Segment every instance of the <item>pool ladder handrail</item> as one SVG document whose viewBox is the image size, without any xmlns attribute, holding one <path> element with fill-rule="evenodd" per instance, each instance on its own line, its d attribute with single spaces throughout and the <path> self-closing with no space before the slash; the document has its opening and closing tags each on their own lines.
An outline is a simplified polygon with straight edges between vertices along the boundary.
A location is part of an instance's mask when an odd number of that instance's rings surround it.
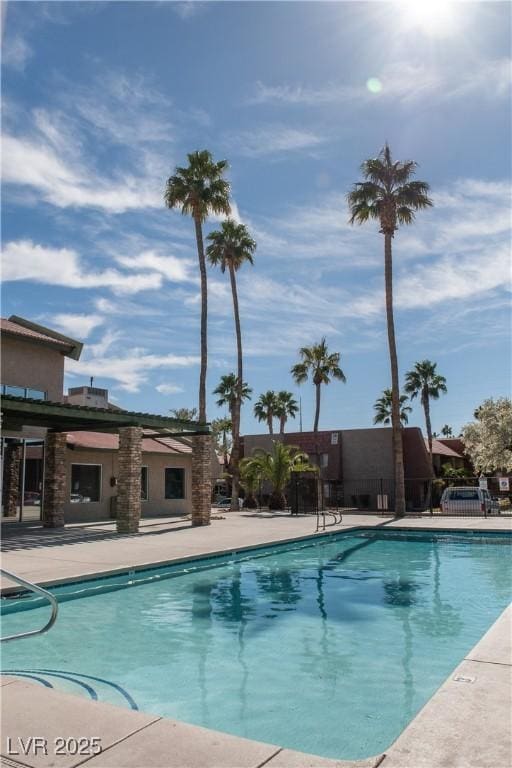
<svg viewBox="0 0 512 768">
<path fill-rule="evenodd" d="M 3 637 L 0 638 L 0 642 L 5 642 L 45 633 L 53 626 L 57 618 L 58 612 L 58 602 L 54 595 L 47 590 L 5 569 L 0 568 L 0 573 L 11 580 L 33 592 L 42 596 L 50 602 L 52 608 L 52 612 L 50 618 L 44 627 L 38 629 Z"/>
</svg>

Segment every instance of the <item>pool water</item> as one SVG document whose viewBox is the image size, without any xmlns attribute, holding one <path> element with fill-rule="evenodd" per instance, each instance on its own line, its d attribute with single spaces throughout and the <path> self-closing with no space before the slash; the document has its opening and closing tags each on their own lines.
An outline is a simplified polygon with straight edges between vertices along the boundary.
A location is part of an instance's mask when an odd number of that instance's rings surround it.
<svg viewBox="0 0 512 768">
<path fill-rule="evenodd" d="M 42 684 L 266 742 L 329 757 L 352 759 L 367 757 L 386 749 L 506 607 L 512 582 L 511 541 L 505 534 L 463 535 L 361 530 L 354 532 L 215 559 L 56 588 L 61 604 L 57 623 L 48 634 L 4 645 L 2 649 L 2 670 L 19 670 Z M 49 611 L 45 606 L 25 610 L 30 600 L 4 600 L 3 635 L 43 625 Z"/>
</svg>

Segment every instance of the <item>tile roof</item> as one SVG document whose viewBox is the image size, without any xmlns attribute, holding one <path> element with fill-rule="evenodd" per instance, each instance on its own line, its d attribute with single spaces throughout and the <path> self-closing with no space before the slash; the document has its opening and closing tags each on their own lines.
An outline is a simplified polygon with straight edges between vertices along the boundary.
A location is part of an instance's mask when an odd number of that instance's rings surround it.
<svg viewBox="0 0 512 768">
<path fill-rule="evenodd" d="M 117 450 L 119 446 L 119 435 L 111 433 L 104 433 L 88 431 L 79 431 L 67 433 L 67 443 L 75 448 L 82 449 Z M 186 454 L 192 453 L 192 447 L 189 441 L 183 441 L 173 438 L 163 438 L 143 437 L 142 444 L 142 449 L 143 453 Z"/>
<path fill-rule="evenodd" d="M 30 329 L 22 326 L 5 318 L 0 318 L 0 325 L 1 331 L 10 334 L 20 336 L 38 341 L 42 341 L 46 343 L 50 343 L 65 348 L 69 348 L 69 343 Z"/>
<path fill-rule="evenodd" d="M 450 457 L 463 458 L 462 454 L 454 450 L 443 442 L 437 439 L 433 439 L 432 444 L 432 453 L 436 455 L 440 455 Z M 425 443 L 428 451 L 428 441 L 429 440 L 425 439 Z"/>
</svg>

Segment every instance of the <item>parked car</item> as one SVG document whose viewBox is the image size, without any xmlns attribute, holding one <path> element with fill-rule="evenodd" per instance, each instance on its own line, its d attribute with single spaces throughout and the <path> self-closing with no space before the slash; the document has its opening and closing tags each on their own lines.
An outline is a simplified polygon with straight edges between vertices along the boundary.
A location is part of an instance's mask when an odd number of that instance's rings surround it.
<svg viewBox="0 0 512 768">
<path fill-rule="evenodd" d="M 448 487 L 443 492 L 440 503 L 440 509 L 443 514 L 475 515 L 488 514 L 500 514 L 499 502 L 495 499 L 491 497 L 488 490 L 477 487 L 460 486 L 462 487 Z"/>
<path fill-rule="evenodd" d="M 230 508 L 231 506 L 231 498 L 229 497 L 224 497 L 219 500 L 214 502 L 214 506 L 221 508 Z M 243 499 L 239 498 L 238 500 L 239 504 L 239 509 L 242 509 L 243 505 Z"/>
<path fill-rule="evenodd" d="M 25 491 L 24 496 L 24 506 L 39 506 L 41 503 L 41 496 L 39 492 Z"/>
</svg>

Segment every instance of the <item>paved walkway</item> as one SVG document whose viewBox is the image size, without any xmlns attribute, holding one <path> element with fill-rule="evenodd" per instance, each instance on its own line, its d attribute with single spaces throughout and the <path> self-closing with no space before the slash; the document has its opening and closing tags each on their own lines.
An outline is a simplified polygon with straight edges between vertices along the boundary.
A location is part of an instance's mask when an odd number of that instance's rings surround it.
<svg viewBox="0 0 512 768">
<path fill-rule="evenodd" d="M 315 535 L 316 516 L 292 516 L 280 513 L 248 512 L 228 512 L 216 515 L 210 526 L 193 528 L 186 518 L 158 518 L 142 520 L 139 534 L 124 535 L 116 534 L 114 522 L 68 526 L 64 529 L 45 529 L 40 526 L 25 526 L 9 523 L 2 526 L 2 559 L 3 567 L 36 583 L 53 584 L 90 576 L 182 560 L 203 555 L 231 552 L 237 549 Z M 329 532 L 357 526 L 373 526 L 445 529 L 512 530 L 512 518 L 444 518 L 434 517 L 393 519 L 374 515 L 344 514 L 342 523 L 328 528 Z M 11 588 L 11 582 L 1 581 L 2 590 Z"/>
<path fill-rule="evenodd" d="M 508 768 L 512 765 L 511 698 L 512 649 L 511 636 L 512 610 L 504 613 L 385 754 L 362 761 L 334 761 L 212 731 L 176 721 L 126 710 L 43 688 L 13 677 L 2 679 L 2 766 L 37 768 L 86 766 L 92 768 L 297 768 L 489 768 Z M 293 540 L 314 534 L 315 518 L 264 513 L 227 513 L 205 528 L 191 528 L 188 520 L 164 519 L 143 521 L 139 535 L 117 536 L 113 523 L 70 526 L 62 531 L 47 531 L 39 527 L 4 526 L 3 566 L 34 581 L 47 584 L 162 563 L 268 543 Z M 459 519 L 422 518 L 397 520 L 367 515 L 345 515 L 342 524 L 329 528 L 329 532 L 361 525 L 434 529 L 512 530 L 512 519 L 489 518 Z M 57 736 L 62 738 L 66 747 L 75 745 L 66 739 L 99 736 L 103 753 L 74 755 L 65 747 L 62 756 L 55 754 Z M 28 737 L 40 736 L 45 749 L 39 748 Z"/>
</svg>

